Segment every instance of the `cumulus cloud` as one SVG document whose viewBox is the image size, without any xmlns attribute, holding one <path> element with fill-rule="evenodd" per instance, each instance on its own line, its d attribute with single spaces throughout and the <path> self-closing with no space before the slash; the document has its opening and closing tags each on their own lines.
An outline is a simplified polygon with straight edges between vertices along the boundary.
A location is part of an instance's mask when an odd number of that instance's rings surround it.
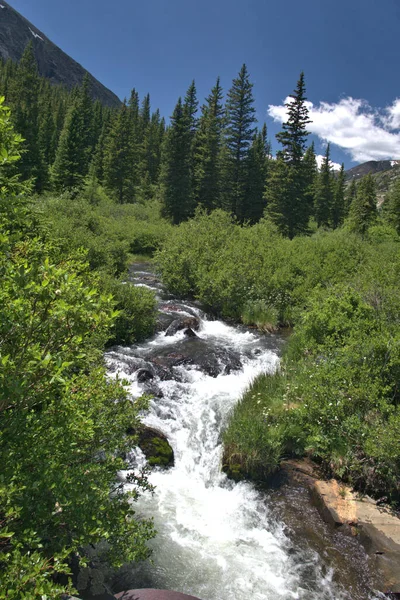
<svg viewBox="0 0 400 600">
<path fill-rule="evenodd" d="M 341 99 L 338 103 L 321 102 L 319 106 L 307 101 L 311 122 L 308 126 L 308 130 L 325 142 L 329 142 L 339 147 L 349 154 L 354 161 L 359 162 L 400 158 L 400 99 L 396 99 L 392 105 L 382 110 L 373 110 L 365 100 L 349 97 Z M 267 112 L 275 121 L 284 122 L 287 118 L 287 110 L 284 104 L 278 106 L 270 105 Z M 289 102 L 291 98 L 287 98 L 284 102 Z"/>
<path fill-rule="evenodd" d="M 339 171 L 341 168 L 341 164 L 331 161 L 330 162 L 331 168 L 334 170 Z M 324 157 L 323 155 L 316 155 L 316 160 L 319 168 L 320 168 Z"/>
</svg>

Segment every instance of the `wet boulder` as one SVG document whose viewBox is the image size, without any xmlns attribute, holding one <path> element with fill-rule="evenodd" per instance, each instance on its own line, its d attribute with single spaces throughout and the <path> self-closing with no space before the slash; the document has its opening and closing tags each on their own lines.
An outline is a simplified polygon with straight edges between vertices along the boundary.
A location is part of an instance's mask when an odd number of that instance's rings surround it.
<svg viewBox="0 0 400 600">
<path fill-rule="evenodd" d="M 210 347 L 208 343 L 200 338 L 196 337 L 189 340 L 183 340 L 179 343 L 175 345 L 176 350 L 172 352 L 170 348 L 159 349 L 156 355 L 149 359 L 152 363 L 161 379 L 175 378 L 173 374 L 174 367 L 185 365 L 196 367 L 212 377 L 216 377 L 221 374 L 228 374 L 242 368 L 242 364 L 239 353 L 229 349 L 225 349 L 218 347 Z"/>
<path fill-rule="evenodd" d="M 185 337 L 190 338 L 196 338 L 198 337 L 196 333 L 189 327 L 185 329 L 184 328 L 183 332 L 185 336 Z"/>
<path fill-rule="evenodd" d="M 149 465 L 154 466 L 168 467 L 174 465 L 174 455 L 173 450 L 164 434 L 160 431 L 156 429 L 142 425 L 138 433 L 138 445 L 145 455 Z"/>
<path fill-rule="evenodd" d="M 144 384 L 143 389 L 143 393 L 154 398 L 163 398 L 164 395 L 162 391 L 158 385 L 153 381 L 149 381 Z"/>
<path fill-rule="evenodd" d="M 171 336 L 175 335 L 178 331 L 190 329 L 194 332 L 194 331 L 198 331 L 200 324 L 199 318 L 194 316 L 184 316 L 173 320 L 171 324 L 170 324 L 165 332 L 165 336 Z"/>
<path fill-rule="evenodd" d="M 154 378 L 154 374 L 153 370 L 150 369 L 146 367 L 147 368 L 140 368 L 136 373 L 137 381 L 140 383 L 144 383 L 149 381 L 153 379 Z"/>
</svg>

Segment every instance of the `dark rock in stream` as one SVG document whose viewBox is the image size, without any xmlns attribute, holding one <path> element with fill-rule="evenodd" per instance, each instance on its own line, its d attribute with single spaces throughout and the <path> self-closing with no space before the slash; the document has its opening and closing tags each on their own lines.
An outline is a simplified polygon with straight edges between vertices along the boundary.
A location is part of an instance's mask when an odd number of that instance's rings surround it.
<svg viewBox="0 0 400 600">
<path fill-rule="evenodd" d="M 175 345 L 176 350 L 171 352 L 171 348 L 161 349 L 157 349 L 157 355 L 149 358 L 161 379 L 176 378 L 172 368 L 184 365 L 191 365 L 206 373 L 212 377 L 216 377 L 221 374 L 228 374 L 233 371 L 242 369 L 242 364 L 239 353 L 229 349 L 218 347 L 210 347 L 209 343 L 196 336 L 180 342 Z"/>
<path fill-rule="evenodd" d="M 184 317 L 176 319 L 170 324 L 165 332 L 165 336 L 171 336 L 175 335 L 178 331 L 190 329 L 198 331 L 200 323 L 198 318 L 193 316 L 194 317 Z"/>
<path fill-rule="evenodd" d="M 182 332 L 184 333 L 185 337 L 190 338 L 196 338 L 198 337 L 194 331 L 189 327 Z"/>
<path fill-rule="evenodd" d="M 138 383 L 142 383 L 147 382 L 153 379 L 154 378 L 154 374 L 150 369 L 146 368 L 139 368 L 136 374 Z"/>
</svg>

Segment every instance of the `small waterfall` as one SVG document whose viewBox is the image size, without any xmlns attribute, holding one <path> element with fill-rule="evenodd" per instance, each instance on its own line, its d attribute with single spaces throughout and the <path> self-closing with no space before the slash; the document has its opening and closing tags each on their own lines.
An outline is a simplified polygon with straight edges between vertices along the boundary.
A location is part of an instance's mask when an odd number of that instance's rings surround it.
<svg viewBox="0 0 400 600">
<path fill-rule="evenodd" d="M 137 398 L 146 388 L 137 381 L 136 371 L 144 367 L 154 374 L 151 383 L 159 390 L 143 420 L 145 424 L 162 431 L 168 438 L 175 454 L 175 466 L 167 470 L 155 469 L 149 478 L 155 489 L 154 495 L 141 498 L 137 507 L 138 513 L 154 519 L 158 535 L 151 543 L 154 563 L 141 566 L 134 575 L 135 587 L 152 587 L 177 590 L 207 600 L 334 600 L 349 600 L 353 596 L 333 583 L 333 570 L 323 562 L 316 552 L 306 547 L 301 553 L 295 551 L 282 523 L 273 514 L 265 495 L 248 482 L 233 483 L 221 471 L 222 442 L 221 433 L 231 410 L 251 381 L 263 372 L 274 372 L 279 366 L 279 352 L 282 342 L 279 337 L 262 335 L 241 327 L 233 327 L 217 320 L 209 320 L 196 305 L 179 302 L 164 295 L 160 284 L 149 271 L 135 272 L 136 281 L 154 288 L 158 294 L 163 320 L 195 316 L 199 324 L 197 337 L 188 338 L 182 330 L 168 336 L 161 332 L 144 344 L 129 348 L 117 348 L 106 355 L 111 375 L 116 372 L 130 381 L 130 393 Z M 139 451 L 138 460 L 143 462 L 143 456 Z"/>
</svg>

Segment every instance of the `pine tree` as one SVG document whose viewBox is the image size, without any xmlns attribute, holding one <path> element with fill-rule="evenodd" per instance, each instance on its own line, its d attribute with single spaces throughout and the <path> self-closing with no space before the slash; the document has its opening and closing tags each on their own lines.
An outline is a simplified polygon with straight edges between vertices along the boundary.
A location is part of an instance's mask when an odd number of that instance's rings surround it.
<svg viewBox="0 0 400 600">
<path fill-rule="evenodd" d="M 190 131 L 193 138 L 195 134 L 197 129 L 197 117 L 196 117 L 198 109 L 197 91 L 196 90 L 195 81 L 193 80 L 186 93 L 183 106 L 186 119 L 188 120 L 188 126 Z"/>
<path fill-rule="evenodd" d="M 103 123 L 102 130 L 94 151 L 91 165 L 89 170 L 96 179 L 98 183 L 103 184 L 104 176 L 104 168 L 106 149 L 106 145 L 111 124 L 111 113 L 108 111 L 103 114 Z"/>
<path fill-rule="evenodd" d="M 288 113 L 288 119 L 282 126 L 282 131 L 276 135 L 277 139 L 282 145 L 282 149 L 279 154 L 281 158 L 289 168 L 287 181 L 280 186 L 287 189 L 288 197 L 284 204 L 284 213 L 278 216 L 276 210 L 276 203 L 272 201 L 271 205 L 275 207 L 269 214 L 270 218 L 279 228 L 281 232 L 286 231 L 285 235 L 291 238 L 298 234 L 307 232 L 310 212 L 308 193 L 309 179 L 305 168 L 303 159 L 307 137 L 309 133 L 306 128 L 309 121 L 305 94 L 304 73 L 301 73 L 294 93 L 290 96 L 290 100 L 286 105 Z M 267 205 L 267 212 L 270 210 Z"/>
<path fill-rule="evenodd" d="M 314 216 L 314 206 L 315 188 L 318 176 L 318 167 L 315 152 L 314 142 L 312 142 L 305 152 L 303 160 L 304 183 L 305 189 L 305 201 L 307 205 L 307 209 L 310 216 Z"/>
<path fill-rule="evenodd" d="M 121 108 L 115 116 L 111 125 L 105 145 L 104 164 L 104 181 L 105 187 L 113 193 L 119 203 L 133 202 L 135 199 L 135 189 L 136 181 L 134 165 L 134 147 L 133 140 L 132 123 L 126 102 L 124 102 Z"/>
<path fill-rule="evenodd" d="M 243 221 L 245 210 L 245 196 L 247 177 L 247 159 L 249 150 L 255 131 L 255 111 L 252 90 L 253 86 L 250 82 L 247 68 L 244 63 L 237 77 L 233 80 L 231 88 L 228 93 L 226 107 L 226 141 L 227 151 L 226 155 L 227 163 L 225 169 L 225 188 L 227 195 L 226 201 L 230 210 L 239 220 Z"/>
<path fill-rule="evenodd" d="M 144 138 L 147 130 L 150 124 L 151 107 L 150 104 L 150 96 L 148 93 L 143 100 L 141 108 L 139 112 L 140 130 L 140 143 L 143 143 Z M 134 100 L 131 98 L 132 102 Z"/>
<path fill-rule="evenodd" d="M 267 206 L 266 211 L 266 215 L 277 228 L 280 233 L 286 237 L 290 237 L 292 232 L 290 228 L 291 224 L 287 216 L 289 214 L 291 205 L 291 195 L 294 182 L 292 181 L 294 170 L 290 169 L 288 165 L 285 161 L 282 155 L 278 155 L 276 160 L 271 162 L 265 194 L 265 198 Z"/>
<path fill-rule="evenodd" d="M 245 201 L 243 213 L 244 220 L 254 223 L 258 222 L 263 215 L 266 206 L 265 193 L 265 189 L 267 177 L 269 156 L 270 156 L 270 145 L 267 139 L 267 129 L 265 123 L 262 129 L 254 135 L 253 142 L 249 150 L 247 161 L 247 182 L 245 194 Z"/>
<path fill-rule="evenodd" d="M 223 141 L 222 137 L 224 124 L 224 109 L 222 104 L 223 92 L 220 83 L 219 76 L 216 83 L 201 110 L 202 113 L 199 122 L 199 128 L 196 136 L 195 145 L 195 201 L 209 212 L 221 205 L 221 152 Z"/>
<path fill-rule="evenodd" d="M 344 165 L 342 162 L 341 168 L 335 180 L 334 185 L 334 192 L 332 212 L 331 217 L 332 227 L 335 228 L 339 227 L 343 223 L 345 215 L 345 176 Z"/>
<path fill-rule="evenodd" d="M 315 215 L 318 227 L 329 227 L 331 221 L 331 217 L 333 209 L 334 191 L 334 183 L 330 158 L 330 144 L 328 144 L 326 150 L 317 179 L 315 189 Z"/>
<path fill-rule="evenodd" d="M 398 234 L 400 235 L 400 179 L 396 179 L 385 200 L 383 207 L 383 215 L 386 221 L 395 228 Z"/>
<path fill-rule="evenodd" d="M 355 180 L 353 179 L 348 187 L 346 192 L 345 195 L 344 214 L 345 218 L 348 217 L 350 210 L 352 204 L 357 194 L 357 185 Z"/>
<path fill-rule="evenodd" d="M 35 189 L 38 191 L 42 190 L 46 180 L 46 169 L 42 162 L 42 158 L 40 150 L 38 137 L 39 131 L 39 107 L 38 103 L 40 82 L 32 41 L 27 46 L 18 65 L 15 77 L 10 88 L 10 92 L 13 108 L 13 115 L 16 131 L 21 134 L 25 141 L 24 147 L 27 151 L 22 154 L 18 167 L 23 179 L 35 178 Z"/>
<path fill-rule="evenodd" d="M 66 116 L 64 126 L 60 138 L 52 171 L 52 179 L 54 187 L 57 191 L 62 191 L 68 189 L 81 188 L 86 172 L 85 164 L 82 160 L 83 147 L 82 143 L 83 135 L 83 123 L 82 114 L 80 110 L 79 103 L 75 101 L 70 108 Z"/>
<path fill-rule="evenodd" d="M 78 109 L 81 113 L 82 125 L 82 133 L 81 146 L 82 150 L 81 161 L 81 172 L 85 177 L 88 173 L 94 147 L 97 141 L 94 136 L 93 107 L 93 102 L 91 96 L 91 82 L 88 74 L 86 72 L 82 85 L 79 89 L 77 99 Z"/>
<path fill-rule="evenodd" d="M 162 162 L 160 179 L 161 183 L 161 195 L 164 215 L 171 219 L 174 224 L 178 224 L 192 216 L 194 211 L 194 204 L 192 194 L 191 160 L 192 136 L 188 120 L 180 97 L 171 118 L 171 124 L 165 136 L 162 153 Z"/>
<path fill-rule="evenodd" d="M 357 188 L 357 193 L 351 205 L 349 215 L 350 225 L 352 230 L 364 235 L 370 225 L 375 219 L 377 215 L 377 201 L 375 183 L 374 179 L 370 173 L 359 181 Z"/>
</svg>

